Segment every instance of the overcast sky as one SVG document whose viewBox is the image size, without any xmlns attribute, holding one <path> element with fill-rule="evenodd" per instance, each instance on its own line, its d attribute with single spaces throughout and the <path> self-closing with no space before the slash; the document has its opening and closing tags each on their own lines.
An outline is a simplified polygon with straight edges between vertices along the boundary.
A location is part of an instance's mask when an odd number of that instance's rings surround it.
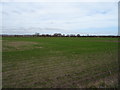
<svg viewBox="0 0 120 90">
<path fill-rule="evenodd" d="M 1 21 L 2 19 L 2 33 L 5 34 L 33 34 L 36 32 L 43 34 L 47 33 L 50 34 L 56 33 L 73 34 L 87 34 L 106 35 L 117 35 L 118 33 L 118 3 L 114 2 L 101 2 L 103 3 L 97 2 L 52 2 L 7 2 L 3 2 L 5 3 L 1 3 L 0 5 L 2 5 L 2 16 L 0 19 Z"/>
</svg>

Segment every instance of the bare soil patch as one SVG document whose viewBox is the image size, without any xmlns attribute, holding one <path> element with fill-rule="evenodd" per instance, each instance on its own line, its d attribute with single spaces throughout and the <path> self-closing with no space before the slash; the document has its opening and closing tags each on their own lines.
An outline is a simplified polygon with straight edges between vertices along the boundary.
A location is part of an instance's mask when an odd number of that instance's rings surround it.
<svg viewBox="0 0 120 90">
<path fill-rule="evenodd" d="M 43 47 L 39 47 L 37 46 L 38 47 L 32 45 L 37 45 L 39 44 L 35 42 L 23 41 L 10 41 L 12 42 L 5 40 L 3 42 L 3 49 L 2 47 L 3 51 L 8 51 L 19 50 L 23 50 L 37 48 L 41 48 Z"/>
<path fill-rule="evenodd" d="M 26 46 L 33 44 L 31 45 L 36 44 L 38 44 L 34 42 L 30 42 L 20 41 L 16 41 L 14 42 L 8 42 L 7 45 L 15 47 Z"/>
<path fill-rule="evenodd" d="M 96 42 L 120 42 L 119 40 L 83 40 L 81 41 L 85 41 Z"/>
</svg>

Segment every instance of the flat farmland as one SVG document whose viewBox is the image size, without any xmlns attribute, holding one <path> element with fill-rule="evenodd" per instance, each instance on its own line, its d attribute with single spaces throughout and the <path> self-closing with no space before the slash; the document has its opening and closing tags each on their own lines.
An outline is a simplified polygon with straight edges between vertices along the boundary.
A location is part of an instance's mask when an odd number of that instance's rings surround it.
<svg viewBox="0 0 120 90">
<path fill-rule="evenodd" d="M 2 40 L 2 78 L 3 88 L 95 88 L 93 87 L 100 88 L 117 87 L 118 85 L 118 38 L 113 38 L 81 37 L 3 37 Z"/>
</svg>

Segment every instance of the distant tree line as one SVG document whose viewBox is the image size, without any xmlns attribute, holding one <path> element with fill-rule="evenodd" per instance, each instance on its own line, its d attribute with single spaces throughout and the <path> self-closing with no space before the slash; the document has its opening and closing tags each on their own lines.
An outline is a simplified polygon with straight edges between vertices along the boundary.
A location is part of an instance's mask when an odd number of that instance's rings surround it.
<svg viewBox="0 0 120 90">
<path fill-rule="evenodd" d="M 76 34 L 67 34 L 67 35 L 59 33 L 54 33 L 53 35 L 49 34 L 41 34 L 41 35 L 38 33 L 36 33 L 32 35 L 10 35 L 6 34 L 0 35 L 0 36 L 5 37 L 114 37 L 112 38 L 116 37 L 120 37 L 120 36 L 115 36 L 111 35 L 105 36 L 91 35 L 87 35 L 89 34 L 82 36 L 84 35 L 81 36 L 80 34 L 74 35 Z"/>
</svg>

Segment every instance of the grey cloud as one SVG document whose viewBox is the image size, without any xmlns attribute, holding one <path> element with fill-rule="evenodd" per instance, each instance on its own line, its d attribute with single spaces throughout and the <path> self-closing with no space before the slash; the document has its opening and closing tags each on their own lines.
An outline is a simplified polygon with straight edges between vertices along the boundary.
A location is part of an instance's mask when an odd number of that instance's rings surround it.
<svg viewBox="0 0 120 90">
<path fill-rule="evenodd" d="M 21 31 L 27 30 L 31 31 L 35 30 L 33 31 L 38 30 L 43 31 L 46 30 L 44 31 L 50 30 L 54 30 L 52 31 L 59 30 L 63 30 L 65 29 L 57 28 L 46 28 L 34 27 L 24 28 L 26 27 L 18 27 L 20 28 L 16 27 L 6 28 L 4 26 L 3 31 L 9 30 L 16 31 L 20 30 Z"/>
<path fill-rule="evenodd" d="M 44 30 L 62 30 L 64 29 L 56 28 L 44 28 Z"/>
<path fill-rule="evenodd" d="M 2 14 L 7 15 L 9 15 L 8 12 L 2 11 Z"/>
<path fill-rule="evenodd" d="M 16 10 L 14 10 L 11 12 L 18 14 L 22 14 L 22 13 Z"/>
</svg>

